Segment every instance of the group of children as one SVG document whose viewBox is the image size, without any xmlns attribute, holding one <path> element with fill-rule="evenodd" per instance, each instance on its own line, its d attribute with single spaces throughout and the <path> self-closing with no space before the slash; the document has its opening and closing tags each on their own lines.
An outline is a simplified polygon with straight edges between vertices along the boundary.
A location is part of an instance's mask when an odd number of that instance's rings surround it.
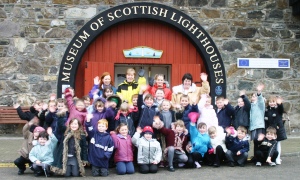
<svg viewBox="0 0 300 180">
<path fill-rule="evenodd" d="M 93 80 L 95 84 L 88 96 L 84 96 L 82 99 L 74 98 L 74 89 L 70 87 L 65 90 L 63 98 L 56 99 L 55 95 L 51 95 L 47 106 L 38 101 L 33 106 L 30 112 L 23 112 L 18 105 L 14 105 L 20 117 L 29 122 L 23 127 L 24 143 L 20 152 L 21 156 L 14 162 L 19 169 L 18 174 L 24 174 L 28 162 L 36 177 L 43 175 L 50 176 L 54 174 L 68 176 L 85 176 L 85 166 L 89 165 L 93 176 L 109 176 L 109 167 L 116 167 L 116 171 L 119 175 L 136 173 L 134 163 L 138 163 L 139 173 L 156 173 L 160 166 L 166 167 L 170 172 L 174 172 L 176 167 L 199 168 L 204 164 L 217 167 L 226 161 L 230 167 L 237 165 L 244 166 L 248 157 L 249 145 L 248 131 L 254 143 L 254 160 L 257 166 L 261 166 L 265 161 L 272 166 L 280 163 L 280 141 L 286 139 L 281 117 L 283 112 L 282 99 L 278 97 L 270 97 L 267 109 L 261 93 L 264 85 L 258 85 L 257 92 L 253 94 L 250 102 L 242 90 L 236 108 L 232 107 L 227 100 L 222 97 L 216 99 L 217 110 L 211 104 L 211 98 L 206 94 L 202 94 L 198 103 L 187 94 L 181 94 L 179 104 L 175 104 L 171 99 L 170 90 L 165 86 L 163 76 L 155 76 L 156 83 L 146 86 L 142 71 L 139 72 L 139 83 L 134 81 L 135 73 L 134 69 L 128 68 L 125 81 L 115 88 L 110 77 L 109 73 L 104 73 L 101 78 L 97 77 Z M 208 76 L 200 75 L 203 81 Z M 89 103 L 93 99 L 92 105 Z"/>
</svg>

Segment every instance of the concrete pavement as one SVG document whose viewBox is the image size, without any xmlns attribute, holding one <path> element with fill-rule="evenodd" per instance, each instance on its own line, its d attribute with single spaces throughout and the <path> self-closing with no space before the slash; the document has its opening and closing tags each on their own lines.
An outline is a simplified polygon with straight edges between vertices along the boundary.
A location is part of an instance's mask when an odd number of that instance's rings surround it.
<svg viewBox="0 0 300 180">
<path fill-rule="evenodd" d="M 23 137 L 21 135 L 15 136 L 8 136 L 0 135 L 0 167 L 10 167 L 15 166 L 12 164 L 15 159 L 20 156 L 18 153 L 23 141 Z M 282 144 L 282 157 L 293 156 L 295 156 L 300 157 L 300 133 L 292 133 L 292 134 L 288 136 L 288 139 L 281 142 Z M 249 157 L 253 155 L 253 149 L 254 148 L 250 147 Z"/>
</svg>

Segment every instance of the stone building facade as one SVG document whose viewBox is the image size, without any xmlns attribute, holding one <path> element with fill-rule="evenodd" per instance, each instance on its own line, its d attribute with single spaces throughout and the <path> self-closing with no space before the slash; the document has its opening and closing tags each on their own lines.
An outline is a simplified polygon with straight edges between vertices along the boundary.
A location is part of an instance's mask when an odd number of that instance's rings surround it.
<svg viewBox="0 0 300 180">
<path fill-rule="evenodd" d="M 209 34 L 218 48 L 225 66 L 227 81 L 227 96 L 235 106 L 240 89 L 246 89 L 248 93 L 254 92 L 257 83 L 265 83 L 264 93 L 267 98 L 271 94 L 283 96 L 285 110 L 289 113 L 293 130 L 297 131 L 300 127 L 300 92 L 300 17 L 292 15 L 292 9 L 289 5 L 288 0 L 148 0 L 148 2 L 160 3 L 178 9 L 191 17 L 201 25 Z M 81 27 L 95 15 L 109 8 L 131 2 L 142 2 L 137 0 L 42 0 L 38 1 L 28 0 L 0 0 L 0 105 L 12 106 L 13 102 L 20 101 L 22 105 L 29 105 L 36 99 L 47 100 L 49 93 L 56 93 L 58 73 L 62 58 L 69 43 Z M 258 58 L 288 58 L 291 62 L 291 68 L 287 69 L 238 69 L 236 62 L 239 57 Z"/>
</svg>

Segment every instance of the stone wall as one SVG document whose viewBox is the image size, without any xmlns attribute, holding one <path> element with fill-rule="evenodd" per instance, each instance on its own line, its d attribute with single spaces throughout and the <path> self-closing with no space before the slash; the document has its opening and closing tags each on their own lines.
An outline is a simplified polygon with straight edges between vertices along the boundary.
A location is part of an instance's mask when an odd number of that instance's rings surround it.
<svg viewBox="0 0 300 180">
<path fill-rule="evenodd" d="M 254 92 L 256 85 L 261 82 L 266 85 L 265 92 L 266 97 L 271 94 L 283 96 L 285 109 L 290 113 L 292 127 L 296 130 L 300 127 L 300 107 L 298 103 L 300 99 L 299 93 L 300 87 L 300 17 L 293 16 L 287 0 L 148 0 L 148 2 L 158 2 L 179 9 L 195 19 L 212 37 L 220 51 L 227 73 L 227 95 L 234 105 L 241 89 L 246 89 L 249 93 Z M 133 0 L 41 0 L 37 1 L 29 0 L 0 0 L 0 105 L 12 105 L 14 101 L 19 101 L 24 105 L 29 105 L 36 99 L 47 99 L 49 94 L 56 91 L 57 77 L 61 60 L 67 45 L 78 30 L 95 15 L 104 10 L 123 3 L 134 2 Z M 235 60 L 240 57 L 263 58 L 291 58 L 291 69 L 238 69 Z"/>
</svg>

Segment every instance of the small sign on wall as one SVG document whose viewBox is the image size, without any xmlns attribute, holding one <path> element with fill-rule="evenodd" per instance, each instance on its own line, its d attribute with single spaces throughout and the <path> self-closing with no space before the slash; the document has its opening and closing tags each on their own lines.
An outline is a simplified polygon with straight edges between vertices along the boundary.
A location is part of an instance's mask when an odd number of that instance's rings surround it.
<svg viewBox="0 0 300 180">
<path fill-rule="evenodd" d="M 237 58 L 237 67 L 240 68 L 290 68 L 290 59 L 285 59 L 267 58 Z"/>
</svg>

